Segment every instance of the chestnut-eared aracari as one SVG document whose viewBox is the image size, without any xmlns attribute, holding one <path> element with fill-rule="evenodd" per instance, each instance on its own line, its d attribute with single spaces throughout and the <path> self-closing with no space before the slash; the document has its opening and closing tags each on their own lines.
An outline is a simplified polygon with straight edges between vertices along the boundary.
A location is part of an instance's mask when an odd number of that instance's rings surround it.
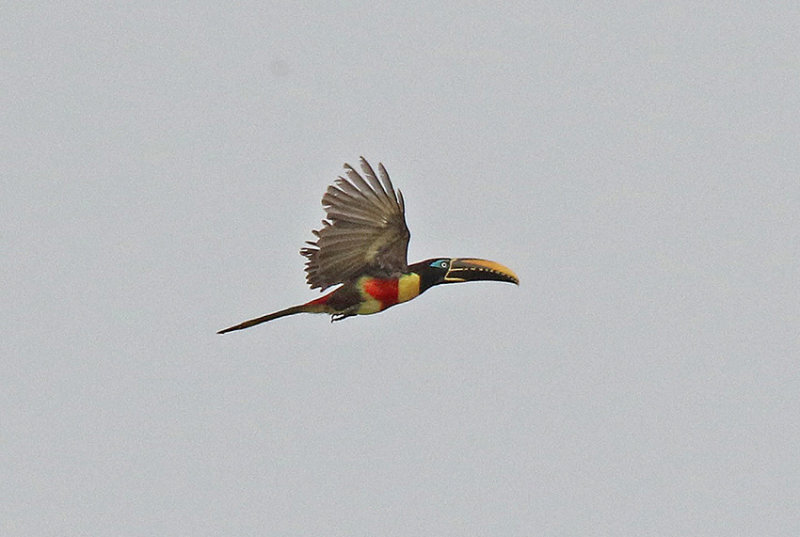
<svg viewBox="0 0 800 537">
<path fill-rule="evenodd" d="M 241 323 L 217 332 L 221 334 L 246 328 L 281 317 L 298 313 L 329 313 L 334 321 L 357 315 L 377 313 L 399 303 L 413 299 L 434 285 L 481 280 L 491 280 L 518 284 L 518 278 L 510 269 L 496 262 L 475 258 L 435 258 L 408 265 L 407 250 L 410 234 L 406 224 L 404 202 L 401 191 L 395 190 L 383 164 L 378 164 L 378 175 L 362 156 L 360 162 L 363 175 L 345 163 L 345 177 L 340 177 L 327 190 L 321 201 L 327 214 L 321 229 L 313 231 L 317 239 L 299 251 L 306 259 L 306 278 L 310 288 L 323 290 L 341 284 L 337 289 L 314 300 Z"/>
</svg>

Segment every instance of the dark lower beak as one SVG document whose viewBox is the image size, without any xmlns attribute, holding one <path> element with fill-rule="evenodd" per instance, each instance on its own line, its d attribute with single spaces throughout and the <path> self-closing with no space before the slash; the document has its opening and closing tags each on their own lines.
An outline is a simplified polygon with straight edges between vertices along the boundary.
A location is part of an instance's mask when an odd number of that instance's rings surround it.
<svg viewBox="0 0 800 537">
<path fill-rule="evenodd" d="M 456 258 L 451 260 L 449 269 L 443 281 L 449 283 L 484 280 L 499 281 L 519 284 L 519 280 L 516 274 L 510 269 L 501 264 L 487 260 L 472 258 Z"/>
</svg>

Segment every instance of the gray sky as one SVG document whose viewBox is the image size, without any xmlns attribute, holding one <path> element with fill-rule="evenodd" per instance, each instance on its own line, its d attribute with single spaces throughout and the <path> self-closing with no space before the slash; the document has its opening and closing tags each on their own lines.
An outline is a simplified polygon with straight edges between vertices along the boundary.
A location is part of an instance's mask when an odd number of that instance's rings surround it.
<svg viewBox="0 0 800 537">
<path fill-rule="evenodd" d="M 800 273 L 798 266 L 800 219 L 800 7 L 759 2 L 567 7 L 564 2 L 472 6 L 450 1 L 435 7 L 363 4 L 340 9 L 311 3 L 44 3 L 8 3 L 2 21 L 1 259 L 0 534 L 11 536 L 120 535 L 130 536 L 800 535 Z M 326 316 L 299 315 L 221 337 L 216 329 L 319 296 L 305 287 L 300 248 L 324 215 L 319 201 L 327 184 L 360 155 L 383 163 L 406 197 L 411 261 L 437 256 L 480 256 L 509 265 L 521 277 L 521 287 L 489 282 L 441 287 L 384 313 L 330 324 Z"/>
</svg>

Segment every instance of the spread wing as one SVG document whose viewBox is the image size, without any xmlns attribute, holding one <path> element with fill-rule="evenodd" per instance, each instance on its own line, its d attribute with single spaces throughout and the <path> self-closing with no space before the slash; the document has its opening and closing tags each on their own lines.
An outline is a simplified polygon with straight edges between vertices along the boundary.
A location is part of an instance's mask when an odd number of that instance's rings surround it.
<svg viewBox="0 0 800 537">
<path fill-rule="evenodd" d="M 346 178 L 341 176 L 327 190 L 321 201 L 326 213 L 322 228 L 313 232 L 317 239 L 299 252 L 307 258 L 306 269 L 308 283 L 312 289 L 317 288 L 323 289 L 349 280 L 364 274 L 383 277 L 397 276 L 408 271 L 407 260 L 407 250 L 410 234 L 405 221 L 403 196 L 399 190 L 395 190 L 383 165 L 378 165 L 379 177 L 362 156 L 360 160 L 363 176 L 347 164 L 344 165 Z"/>
</svg>

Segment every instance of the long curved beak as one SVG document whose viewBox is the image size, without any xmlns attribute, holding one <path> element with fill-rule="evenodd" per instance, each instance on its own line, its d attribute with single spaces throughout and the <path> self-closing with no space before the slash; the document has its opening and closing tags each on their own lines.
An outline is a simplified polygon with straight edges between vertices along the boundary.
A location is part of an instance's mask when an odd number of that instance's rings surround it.
<svg viewBox="0 0 800 537">
<path fill-rule="evenodd" d="M 473 258 L 455 258 L 450 260 L 450 267 L 444 278 L 444 283 L 451 283 L 471 281 L 487 280 L 507 282 L 519 285 L 519 280 L 516 274 L 509 268 L 499 263 L 488 260 Z"/>
</svg>

